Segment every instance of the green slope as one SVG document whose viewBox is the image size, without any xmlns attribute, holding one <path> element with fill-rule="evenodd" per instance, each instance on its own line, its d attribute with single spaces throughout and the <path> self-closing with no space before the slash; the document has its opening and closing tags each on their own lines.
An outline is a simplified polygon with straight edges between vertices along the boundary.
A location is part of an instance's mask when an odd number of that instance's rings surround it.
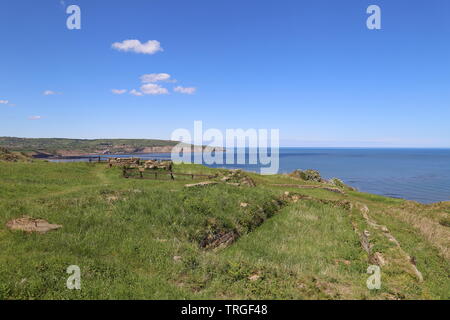
<svg viewBox="0 0 450 320">
<path fill-rule="evenodd" d="M 105 164 L 71 163 L 0 163 L 0 299 L 239 299 L 450 299 L 449 227 L 442 223 L 450 215 L 450 205 L 445 203 L 427 206 L 405 201 L 370 195 L 344 189 L 339 193 L 324 189 L 328 185 L 307 182 L 288 176 L 263 176 L 249 174 L 257 184 L 255 188 L 221 183 L 207 187 L 185 188 L 191 180 L 159 181 L 122 178 L 120 168 L 109 169 Z M 44 234 L 30 234 L 5 228 L 6 222 L 26 215 L 62 225 L 62 229 Z M 381 290 L 367 290 L 367 266 L 372 265 L 375 252 L 383 257 Z M 66 289 L 67 268 L 70 264 L 81 267 L 82 288 L 79 292 Z M 226 172 L 195 165 L 176 165 L 175 171 L 208 174 Z M 231 234 L 234 240 L 217 247 L 205 248 L 200 244 Z M 370 256 L 361 245 L 362 231 L 368 231 L 371 248 Z M 423 281 L 415 274 L 414 267 L 422 273 Z M 295 185 L 319 187 L 303 189 Z M 391 235 L 399 245 L 390 240 Z"/>
</svg>

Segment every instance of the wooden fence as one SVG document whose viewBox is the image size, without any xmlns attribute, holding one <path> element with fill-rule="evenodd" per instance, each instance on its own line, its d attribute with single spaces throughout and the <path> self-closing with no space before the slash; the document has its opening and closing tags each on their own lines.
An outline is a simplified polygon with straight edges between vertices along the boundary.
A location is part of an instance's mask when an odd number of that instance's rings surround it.
<svg viewBox="0 0 450 320">
<path fill-rule="evenodd" d="M 99 163 L 104 162 L 109 162 L 110 157 L 95 156 L 97 157 L 89 157 L 89 162 L 95 162 Z"/>
<path fill-rule="evenodd" d="M 189 178 L 193 180 L 202 178 L 213 179 L 218 177 L 218 174 L 211 175 L 203 174 L 181 173 L 170 171 L 159 170 L 151 169 L 140 170 L 139 168 L 130 168 L 123 166 L 122 173 L 124 178 L 143 179 L 147 179 L 158 180 L 159 178 L 163 179 L 163 177 L 167 177 L 171 180 L 175 180 L 179 177 L 184 177 Z"/>
</svg>

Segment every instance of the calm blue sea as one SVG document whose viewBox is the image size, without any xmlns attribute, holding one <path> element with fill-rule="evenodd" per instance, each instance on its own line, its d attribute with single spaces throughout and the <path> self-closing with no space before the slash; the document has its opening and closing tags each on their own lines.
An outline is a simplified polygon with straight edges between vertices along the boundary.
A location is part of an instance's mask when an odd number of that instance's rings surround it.
<svg viewBox="0 0 450 320">
<path fill-rule="evenodd" d="M 426 203 L 450 200 L 450 149 L 310 149 L 289 148 L 280 150 L 280 172 L 290 172 L 297 168 L 304 169 L 318 169 L 325 178 L 337 177 L 361 191 L 397 198 L 401 198 Z"/>
<path fill-rule="evenodd" d="M 323 177 L 328 179 L 336 177 L 361 191 L 390 197 L 407 199 L 425 203 L 429 203 L 450 200 L 450 149 L 379 149 L 345 148 L 280 148 L 280 173 L 287 173 L 297 169 L 314 169 L 320 171 Z M 239 168 L 250 171 L 260 171 L 256 165 L 216 165 L 213 167 Z M 170 155 L 147 154 L 146 158 L 166 157 Z"/>
</svg>

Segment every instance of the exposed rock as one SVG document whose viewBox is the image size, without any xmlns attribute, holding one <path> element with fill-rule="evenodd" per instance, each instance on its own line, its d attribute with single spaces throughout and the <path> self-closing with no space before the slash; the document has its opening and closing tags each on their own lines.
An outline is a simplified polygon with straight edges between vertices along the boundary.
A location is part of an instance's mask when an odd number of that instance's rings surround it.
<svg viewBox="0 0 450 320">
<path fill-rule="evenodd" d="M 19 230 L 24 231 L 30 233 L 34 232 L 39 233 L 46 233 L 50 231 L 62 228 L 63 225 L 51 224 L 45 220 L 41 219 L 34 219 L 26 216 L 21 218 L 12 220 L 7 222 L 6 226 L 12 230 Z"/>
<path fill-rule="evenodd" d="M 221 179 L 222 182 L 226 182 L 228 184 L 243 186 L 256 187 L 256 184 L 253 179 L 241 170 L 237 169 L 235 170 L 229 170 L 224 173 L 224 175 Z"/>
<path fill-rule="evenodd" d="M 256 281 L 260 279 L 260 274 L 256 273 L 254 274 L 253 274 L 247 278 L 251 281 Z"/>
<path fill-rule="evenodd" d="M 341 194 L 345 194 L 346 193 L 337 188 L 329 187 L 318 185 L 306 185 L 288 184 L 271 184 L 271 186 L 280 187 L 292 188 L 307 189 L 321 189 L 332 192 Z"/>
<path fill-rule="evenodd" d="M 387 263 L 383 255 L 379 252 L 375 252 L 370 258 L 370 262 L 381 267 L 387 264 Z"/>
<path fill-rule="evenodd" d="M 335 264 L 337 264 L 341 263 L 345 265 L 351 265 L 351 262 L 349 260 L 339 259 L 335 259 Z"/>
<path fill-rule="evenodd" d="M 360 203 L 356 203 L 357 207 L 360 211 L 367 224 L 376 229 L 382 231 L 382 233 L 389 241 L 394 243 L 397 247 L 399 251 L 402 255 L 404 260 L 410 266 L 411 270 L 415 275 L 419 281 L 419 282 L 423 282 L 423 275 L 418 269 L 416 265 L 415 261 L 401 246 L 399 242 L 389 231 L 387 227 L 378 224 L 369 217 L 369 209 L 367 205 Z M 380 262 L 381 263 L 386 263 L 381 253 L 376 253 L 372 255 L 370 251 L 371 247 L 370 246 L 368 252 L 370 261 L 377 264 L 381 266 Z M 365 230 L 364 235 L 367 235 Z"/>
<path fill-rule="evenodd" d="M 209 185 L 214 185 L 218 184 L 217 182 L 213 181 L 205 181 L 207 182 L 202 182 L 194 184 L 188 184 L 184 186 L 187 188 L 200 187 L 211 186 Z"/>
<path fill-rule="evenodd" d="M 111 203 L 115 202 L 119 200 L 119 197 L 117 196 L 110 196 L 106 197 L 107 202 Z"/>
<path fill-rule="evenodd" d="M 243 185 L 245 185 L 251 187 L 256 187 L 256 185 L 254 181 L 254 180 L 247 176 L 242 179 L 240 184 Z"/>
<path fill-rule="evenodd" d="M 227 232 L 223 231 L 220 232 L 216 234 L 211 234 L 201 241 L 200 246 L 200 247 L 205 248 L 216 248 L 220 246 L 227 246 L 234 242 L 238 237 L 238 234 L 234 231 Z"/>
</svg>

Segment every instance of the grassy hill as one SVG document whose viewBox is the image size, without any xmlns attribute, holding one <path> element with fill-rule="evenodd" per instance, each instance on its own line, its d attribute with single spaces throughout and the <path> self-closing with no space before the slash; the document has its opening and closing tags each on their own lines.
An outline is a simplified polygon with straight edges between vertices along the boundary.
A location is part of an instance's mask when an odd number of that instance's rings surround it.
<svg viewBox="0 0 450 320">
<path fill-rule="evenodd" d="M 356 192 L 345 187 L 307 181 L 285 175 L 265 176 L 249 173 L 257 187 L 239 186 L 223 179 L 230 172 L 193 165 L 175 165 L 175 172 L 211 174 L 218 174 L 215 186 L 185 188 L 186 183 L 194 183 L 179 175 L 175 181 L 127 179 L 122 177 L 120 168 L 109 168 L 104 164 L 74 163 L 48 163 L 37 161 L 31 163 L 0 162 L 0 299 L 315 299 L 450 299 L 450 258 L 449 203 L 428 205 Z M 24 216 L 45 219 L 51 223 L 62 225 L 61 229 L 44 234 L 27 233 L 8 230 L 6 222 Z M 81 267 L 82 290 L 66 290 L 67 269 L 71 264 Z M 366 285 L 368 265 L 381 265 L 381 290 L 369 290 Z"/>
<path fill-rule="evenodd" d="M 157 149 L 159 148 L 175 146 L 178 142 L 165 140 L 135 139 L 97 139 L 93 140 L 79 139 L 45 138 L 39 138 L 35 139 L 29 138 L 0 137 L 0 147 L 8 148 L 11 151 L 26 152 L 34 154 L 38 153 L 42 154 L 59 155 L 77 155 L 99 153 L 135 153 L 145 151 L 146 148 L 154 148 L 156 151 L 165 149 Z M 151 149 L 146 151 L 152 151 Z"/>
</svg>

